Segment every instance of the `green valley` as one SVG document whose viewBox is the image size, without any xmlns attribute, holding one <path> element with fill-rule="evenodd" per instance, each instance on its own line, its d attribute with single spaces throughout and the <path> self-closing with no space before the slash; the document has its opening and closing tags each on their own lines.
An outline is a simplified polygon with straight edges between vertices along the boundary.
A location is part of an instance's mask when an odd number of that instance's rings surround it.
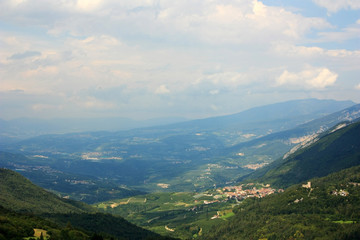
<svg viewBox="0 0 360 240">
<path fill-rule="evenodd" d="M 354 239 L 358 236 L 360 199 L 359 190 L 360 114 L 360 104 L 327 115 L 315 107 L 325 103 L 308 100 L 263 107 L 236 115 L 180 123 L 171 125 L 117 132 L 94 132 L 47 135 L 2 145 L 0 153 L 0 166 L 14 171 L 1 169 L 0 188 L 1 223 L 0 230 L 0 239 L 15 239 L 35 236 L 56 239 L 193 239 Z M 283 113 L 279 106 L 294 106 L 289 113 Z M 311 115 L 305 110 L 311 103 L 315 106 Z M 300 107 L 298 117 L 294 117 L 295 106 Z M 335 102 L 325 102 L 327 108 Z M 272 116 L 271 112 L 278 112 L 279 116 Z M 256 115 L 263 118 L 252 121 Z"/>
<path fill-rule="evenodd" d="M 0 240 L 360 240 L 360 0 L 113 0 L 0 0 Z"/>
<path fill-rule="evenodd" d="M 327 100 L 308 99 L 287 102 L 255 108 L 237 114 L 154 127 L 115 132 L 89 132 L 54 135 L 44 135 L 9 144 L 2 148 L 3 152 L 22 155 L 19 159 L 7 156 L 0 156 L 1 166 L 20 171 L 38 185 L 69 197 L 91 203 L 130 196 L 147 192 L 165 191 L 170 192 L 194 191 L 201 192 L 213 187 L 226 185 L 281 157 L 292 148 L 315 134 L 325 131 L 341 121 L 354 119 L 360 116 L 360 105 L 356 105 L 337 111 L 346 103 Z"/>
<path fill-rule="evenodd" d="M 280 191 L 272 188 L 268 185 L 248 183 L 250 184 L 231 186 L 206 191 L 201 193 L 179 192 L 167 193 L 165 192 L 155 193 L 122 199 L 113 200 L 95 204 L 95 206 L 103 211 L 116 215 L 120 215 L 132 223 L 163 235 L 185 239 L 195 238 L 207 233 L 210 229 L 234 216 L 233 210 L 236 206 L 240 205 L 242 200 L 251 197 L 261 198 Z"/>
</svg>

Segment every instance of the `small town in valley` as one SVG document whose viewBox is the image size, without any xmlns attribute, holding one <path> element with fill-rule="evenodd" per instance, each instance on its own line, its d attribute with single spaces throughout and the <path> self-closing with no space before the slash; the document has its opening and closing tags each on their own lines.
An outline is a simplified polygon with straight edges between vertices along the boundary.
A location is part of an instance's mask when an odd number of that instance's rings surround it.
<svg viewBox="0 0 360 240">
<path fill-rule="evenodd" d="M 220 193 L 218 194 L 224 195 L 230 199 L 234 199 L 241 200 L 251 197 L 254 197 L 261 198 L 274 193 L 278 192 L 282 192 L 285 190 L 281 189 L 275 189 L 271 188 L 269 184 L 259 184 L 249 183 L 247 184 L 243 184 L 236 186 L 227 186 L 216 190 Z"/>
</svg>

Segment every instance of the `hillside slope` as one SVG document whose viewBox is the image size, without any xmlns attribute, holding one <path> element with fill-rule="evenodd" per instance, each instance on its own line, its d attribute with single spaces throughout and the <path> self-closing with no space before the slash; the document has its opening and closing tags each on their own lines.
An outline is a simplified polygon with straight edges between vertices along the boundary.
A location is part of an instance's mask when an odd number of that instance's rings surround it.
<svg viewBox="0 0 360 240">
<path fill-rule="evenodd" d="M 59 198 L 55 195 L 33 184 L 27 179 L 17 173 L 7 169 L 0 169 L 0 205 L 10 210 L 21 212 L 30 212 L 35 214 L 52 213 L 82 213 L 86 211 L 94 211 L 92 208 L 82 203 Z"/>
<path fill-rule="evenodd" d="M 310 187 L 303 187 L 301 184 L 293 186 L 287 189 L 282 193 L 271 195 L 262 199 L 254 198 L 248 198 L 234 211 L 236 216 L 227 222 L 213 229 L 211 233 L 204 235 L 201 239 L 211 240 L 216 239 L 303 239 L 311 240 L 314 239 L 332 240 L 343 239 L 360 239 L 360 167 L 356 166 L 330 175 L 326 177 L 310 180 Z"/>
<path fill-rule="evenodd" d="M 301 148 L 295 152 L 282 159 L 277 160 L 268 166 L 256 172 L 245 178 L 246 179 L 256 179 L 259 181 L 266 182 L 278 187 L 287 187 L 293 184 L 299 183 L 308 179 L 315 177 L 321 177 L 336 171 L 350 167 L 355 166 L 360 164 L 360 122 L 358 121 L 347 126 L 346 123 L 339 124 L 325 133 L 314 143 L 306 147 Z"/>
<path fill-rule="evenodd" d="M 72 199 L 81 201 L 90 204 L 116 198 L 122 198 L 135 195 L 144 194 L 144 192 L 138 191 L 119 185 L 108 179 L 101 179 L 87 175 L 75 174 L 71 174 L 53 168 L 56 167 L 56 162 L 49 159 L 45 162 L 43 158 L 27 157 L 21 154 L 17 154 L 0 151 L 0 166 L 9 169 L 21 172 L 22 175 L 29 179 L 36 185 L 56 193 L 62 196 L 66 196 Z"/>
<path fill-rule="evenodd" d="M 328 130 L 337 124 L 341 122 L 348 121 L 352 121 L 360 117 L 360 104 L 358 104 L 342 110 L 313 120 L 299 125 L 293 128 L 287 130 L 269 134 L 265 136 L 261 137 L 245 142 L 237 144 L 228 148 L 224 149 L 224 154 L 233 155 L 238 152 L 247 151 L 252 148 L 255 148 L 254 152 L 257 154 L 269 155 L 273 157 L 275 155 L 271 153 L 271 149 L 276 148 L 276 151 L 280 153 L 281 157 L 284 153 L 283 150 L 288 149 L 300 142 L 300 143 L 305 141 L 318 135 Z M 249 158 L 250 157 L 254 158 L 250 154 Z"/>
<path fill-rule="evenodd" d="M 20 235 L 23 237 L 28 237 L 32 234 L 31 229 L 38 228 L 53 232 L 54 239 L 62 239 L 66 240 L 73 239 L 87 239 L 96 232 L 99 233 L 107 239 L 114 237 L 118 239 L 169 239 L 134 225 L 120 217 L 110 215 L 97 212 L 94 208 L 83 203 L 69 200 L 61 199 L 56 196 L 33 184 L 28 180 L 19 174 L 10 170 L 0 168 L 0 221 L 6 225 L 0 228 L 0 240 L 2 235 L 6 239 L 21 239 L 14 229 L 23 229 Z M 73 232 L 74 236 L 60 235 Z"/>
</svg>

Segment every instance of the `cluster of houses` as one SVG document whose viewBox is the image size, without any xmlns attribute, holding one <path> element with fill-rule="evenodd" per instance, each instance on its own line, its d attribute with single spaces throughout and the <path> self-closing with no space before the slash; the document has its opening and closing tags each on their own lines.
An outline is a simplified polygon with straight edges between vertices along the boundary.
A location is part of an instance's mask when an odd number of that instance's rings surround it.
<svg viewBox="0 0 360 240">
<path fill-rule="evenodd" d="M 78 184 L 89 185 L 95 185 L 95 183 L 85 180 L 77 180 L 67 179 L 64 181 L 74 185 Z"/>
<path fill-rule="evenodd" d="M 347 197 L 349 194 L 349 192 L 341 189 L 338 191 L 339 190 L 332 191 L 332 193 L 331 194 L 336 196 L 340 196 Z"/>
<path fill-rule="evenodd" d="M 245 199 L 250 197 L 254 197 L 261 198 L 274 193 L 277 192 L 282 192 L 285 190 L 281 189 L 276 190 L 272 188 L 271 189 L 269 184 L 265 185 L 261 185 L 260 189 L 255 187 L 254 184 L 250 183 L 251 184 L 244 184 L 237 186 L 229 186 L 216 190 L 221 194 L 222 194 L 231 199 L 235 199 L 240 200 Z M 248 186 L 254 186 L 252 187 L 248 188 L 250 187 Z"/>
</svg>

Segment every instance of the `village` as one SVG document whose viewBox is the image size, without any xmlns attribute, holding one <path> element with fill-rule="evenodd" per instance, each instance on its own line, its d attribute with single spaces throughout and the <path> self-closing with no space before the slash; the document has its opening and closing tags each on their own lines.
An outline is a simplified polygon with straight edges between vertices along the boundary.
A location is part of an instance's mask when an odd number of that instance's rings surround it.
<svg viewBox="0 0 360 240">
<path fill-rule="evenodd" d="M 238 202 L 247 198 L 262 198 L 268 195 L 276 193 L 284 192 L 284 189 L 274 189 L 270 187 L 270 184 L 264 184 L 246 183 L 248 184 L 243 184 L 236 186 L 228 186 L 221 188 L 216 189 L 217 195 L 213 196 L 216 200 L 212 201 L 204 201 L 204 204 L 209 204 L 219 202 L 219 198 L 227 198 L 222 201 L 226 202 L 230 200 L 235 200 Z M 232 216 L 233 212 L 231 211 L 223 213 L 222 211 L 217 211 L 216 215 L 212 216 L 210 219 L 212 220 L 220 218 L 225 218 L 228 216 Z"/>
<path fill-rule="evenodd" d="M 236 186 L 228 186 L 221 188 L 215 189 L 216 193 L 208 194 L 200 194 L 193 197 L 197 198 L 196 196 L 206 196 L 211 197 L 215 200 L 202 200 L 205 205 L 221 202 L 226 202 L 230 200 L 234 200 L 239 201 L 249 198 L 255 197 L 256 198 L 262 198 L 271 194 L 284 192 L 284 189 L 275 189 L 270 187 L 270 184 L 264 184 L 246 183 L 248 184 L 243 184 Z M 191 211 L 196 211 L 199 206 L 195 206 L 189 209 Z M 193 201 L 197 204 L 200 201 L 198 200 Z"/>
<path fill-rule="evenodd" d="M 285 190 L 281 189 L 275 189 L 271 188 L 269 184 L 259 184 L 250 183 L 246 184 L 242 184 L 237 186 L 228 186 L 221 189 L 217 189 L 217 191 L 220 194 L 225 196 L 229 199 L 233 199 L 242 200 L 250 197 L 254 197 L 261 198 L 274 193 L 278 192 L 282 192 Z"/>
</svg>

